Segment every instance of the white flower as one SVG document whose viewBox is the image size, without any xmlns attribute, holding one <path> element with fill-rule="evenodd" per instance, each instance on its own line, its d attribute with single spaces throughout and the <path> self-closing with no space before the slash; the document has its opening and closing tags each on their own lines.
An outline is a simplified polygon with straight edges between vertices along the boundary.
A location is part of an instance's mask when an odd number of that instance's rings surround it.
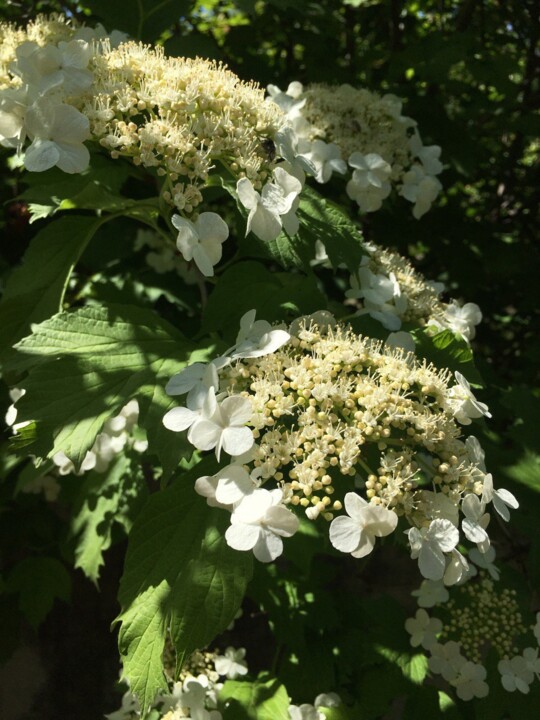
<svg viewBox="0 0 540 720">
<path fill-rule="evenodd" d="M 529 648 L 524 649 L 522 655 L 527 665 L 528 669 L 532 671 L 536 676 L 538 678 L 540 678 L 540 659 L 538 655 L 539 651 L 538 648 Z"/>
<path fill-rule="evenodd" d="M 528 694 L 530 689 L 529 686 L 534 680 L 534 673 L 525 658 L 521 656 L 515 656 L 510 659 L 502 660 L 498 663 L 498 669 L 501 675 L 501 681 L 503 686 L 509 693 L 518 690 L 524 694 Z"/>
<path fill-rule="evenodd" d="M 251 429 L 244 426 L 252 417 L 253 412 L 250 400 L 243 397 L 234 395 L 226 398 L 221 402 L 216 399 L 214 391 L 210 389 L 208 397 L 204 404 L 204 412 L 191 424 L 187 439 L 199 450 L 210 450 L 215 448 L 216 456 L 219 461 L 222 449 L 232 456 L 242 455 L 252 447 L 254 440 Z M 174 411 L 170 410 L 165 417 Z"/>
<path fill-rule="evenodd" d="M 442 644 L 437 643 L 430 648 L 431 656 L 428 661 L 429 667 L 431 671 L 442 676 L 446 681 L 451 682 L 458 676 L 460 669 L 467 660 L 461 653 L 459 644 L 453 640 Z"/>
<path fill-rule="evenodd" d="M 357 202 L 363 212 L 373 212 L 380 208 L 384 199 L 390 194 L 391 188 L 389 180 L 391 173 L 391 166 L 377 154 L 371 153 L 364 156 L 358 152 L 351 154 L 348 164 L 355 168 L 351 180 L 347 183 L 346 190 L 349 197 Z"/>
<path fill-rule="evenodd" d="M 464 425 L 471 425 L 471 420 L 482 416 L 491 417 L 488 406 L 477 400 L 471 390 L 470 384 L 460 372 L 456 371 L 455 376 L 457 384 L 448 390 L 447 403 L 449 408 L 458 422 Z"/>
<path fill-rule="evenodd" d="M 446 568 L 443 577 L 444 584 L 449 586 L 463 582 L 474 574 L 474 572 L 464 556 L 459 551 L 454 548 L 451 552 L 451 554 L 447 561 Z"/>
<path fill-rule="evenodd" d="M 201 401 L 197 399 L 203 397 L 203 401 L 211 388 L 217 391 L 219 388 L 218 370 L 224 366 L 229 360 L 225 358 L 217 358 L 209 363 L 195 362 L 185 368 L 179 373 L 175 374 L 166 384 L 165 390 L 168 395 L 175 396 L 188 393 L 187 406 L 196 405 Z"/>
<path fill-rule="evenodd" d="M 438 604 L 442 604 L 448 601 L 449 597 L 449 593 L 441 580 L 437 581 L 423 580 L 418 590 L 412 592 L 413 596 L 417 597 L 417 603 L 422 608 L 431 608 Z"/>
<path fill-rule="evenodd" d="M 256 314 L 256 310 L 250 310 L 244 314 L 240 320 L 240 329 L 236 339 L 235 345 L 226 352 L 233 358 L 257 358 L 274 352 L 290 340 L 290 334 L 286 331 L 282 329 L 275 329 L 265 320 L 255 320 Z"/>
<path fill-rule="evenodd" d="M 237 184 L 238 199 L 245 208 L 249 210 L 246 233 L 252 232 L 263 241 L 271 241 L 279 235 L 283 225 L 289 234 L 294 234 L 298 229 L 298 222 L 294 214 L 293 206 L 302 188 L 301 182 L 278 166 L 274 171 L 274 181 L 265 184 L 260 194 L 256 192 L 250 180 L 246 178 L 240 179 Z"/>
<path fill-rule="evenodd" d="M 271 84 L 267 85 L 267 90 L 272 101 L 280 107 L 289 118 L 299 115 L 301 108 L 305 105 L 306 99 L 300 97 L 303 93 L 303 85 L 297 81 L 293 81 L 289 85 L 286 91 L 282 91 L 278 86 Z"/>
<path fill-rule="evenodd" d="M 1 91 L 0 96 L 0 144 L 6 147 L 21 149 L 26 136 L 25 119 L 28 99 L 26 89 L 18 88 L 8 88 Z"/>
<path fill-rule="evenodd" d="M 112 713 L 105 715 L 106 720 L 130 720 L 134 715 L 138 715 L 140 710 L 139 704 L 135 695 L 133 695 L 129 690 L 123 695 L 120 709 Z"/>
<path fill-rule="evenodd" d="M 460 307 L 455 300 L 452 300 L 445 310 L 441 318 L 435 319 L 434 323 L 444 328 L 448 328 L 453 332 L 460 335 L 468 342 L 474 338 L 476 334 L 476 327 L 482 320 L 482 313 L 478 305 L 474 303 L 467 303 Z"/>
<path fill-rule="evenodd" d="M 346 493 L 344 503 L 348 516 L 339 516 L 332 521 L 329 532 L 330 541 L 336 549 L 350 554 L 356 558 L 362 558 L 373 550 L 376 537 L 383 537 L 392 533 L 396 528 L 398 519 L 395 513 L 382 507 L 369 503 L 355 493 Z"/>
<path fill-rule="evenodd" d="M 312 173 L 318 183 L 325 183 L 329 181 L 333 172 L 345 174 L 347 170 L 347 164 L 341 157 L 341 152 L 339 147 L 334 143 L 327 143 L 321 140 L 314 140 L 310 145 L 308 149 L 300 153 L 297 157 L 306 161 L 313 167 Z"/>
<path fill-rule="evenodd" d="M 410 644 L 414 647 L 421 645 L 426 649 L 430 649 L 436 642 L 436 636 L 442 631 L 443 625 L 439 619 L 435 618 L 430 618 L 425 609 L 421 608 L 417 610 L 415 618 L 408 618 L 405 623 L 405 629 L 411 635 Z"/>
<path fill-rule="evenodd" d="M 432 580 L 439 580 L 443 578 L 446 566 L 445 553 L 452 551 L 459 541 L 459 531 L 448 519 L 434 519 L 427 528 L 418 529 L 414 527 L 406 531 L 411 548 L 411 557 L 414 559 L 418 558 L 420 571 L 425 578 Z"/>
<path fill-rule="evenodd" d="M 202 212 L 194 224 L 176 214 L 172 217 L 172 224 L 179 231 L 176 242 L 177 247 L 186 261 L 193 260 L 203 275 L 211 278 L 214 274 L 214 267 L 222 257 L 222 245 L 229 236 L 229 229 L 224 220 L 217 214 L 213 212 Z"/>
<path fill-rule="evenodd" d="M 191 427 L 198 421 L 203 418 L 209 418 L 215 410 L 216 402 L 215 392 L 213 387 L 208 387 L 205 392 L 195 393 L 187 398 L 187 407 L 177 407 L 170 410 L 165 414 L 162 421 L 164 426 L 168 429 L 174 432 L 181 432 Z"/>
<path fill-rule="evenodd" d="M 90 135 L 88 118 L 71 106 L 59 103 L 55 104 L 46 99 L 41 99 L 29 107 L 26 113 L 25 123 L 28 134 L 34 140 L 25 152 L 24 165 L 29 171 L 40 172 L 57 166 L 63 171 L 70 174 L 83 172 L 88 166 L 90 158 L 89 150 L 82 144 Z"/>
<path fill-rule="evenodd" d="M 486 472 L 485 459 L 485 454 L 477 438 L 471 435 L 466 439 L 465 444 L 466 448 L 471 461 L 477 466 L 480 471 L 484 473 Z"/>
<path fill-rule="evenodd" d="M 490 540 L 486 530 L 488 524 L 490 519 L 489 513 L 485 513 L 485 504 L 473 493 L 469 493 L 463 499 L 461 505 L 462 512 L 465 516 L 462 522 L 462 528 L 465 535 L 471 542 L 476 543 L 480 552 L 486 552 L 490 545 Z"/>
<path fill-rule="evenodd" d="M 493 486 L 493 479 L 491 474 L 486 474 L 484 478 L 482 498 L 482 503 L 486 503 L 492 502 L 496 511 L 505 521 L 509 521 L 510 515 L 508 508 L 517 509 L 519 505 L 518 501 L 510 491 L 503 489 L 495 490 Z"/>
<path fill-rule="evenodd" d="M 57 47 L 51 44 L 41 47 L 32 42 L 26 42 L 19 46 L 16 52 L 17 60 L 15 70 L 25 82 L 36 87 L 41 94 L 61 86 L 66 95 L 76 95 L 87 89 L 92 83 L 92 74 L 86 68 L 92 56 L 92 46 L 80 38 L 67 42 L 59 42 Z"/>
<path fill-rule="evenodd" d="M 260 488 L 244 498 L 231 515 L 231 526 L 226 530 L 225 538 L 230 547 L 243 551 L 253 550 L 255 557 L 262 562 L 269 562 L 277 558 L 283 552 L 283 543 L 281 537 L 290 537 L 296 532 L 299 526 L 299 520 L 294 514 L 281 504 L 283 494 L 281 490 L 277 489 L 270 491 Z"/>
<path fill-rule="evenodd" d="M 340 696 L 334 692 L 328 693 L 321 693 L 315 698 L 314 705 L 316 708 L 321 707 L 331 708 L 332 707 L 339 707 L 342 702 Z"/>
<path fill-rule="evenodd" d="M 494 563 L 496 555 L 494 548 L 491 545 L 485 553 L 481 553 L 478 549 L 474 548 L 469 552 L 469 560 L 477 566 L 486 570 L 494 580 L 498 580 L 500 577 L 500 572 Z"/>
<path fill-rule="evenodd" d="M 403 177 L 403 184 L 400 191 L 400 195 L 404 197 L 409 201 L 415 204 L 413 210 L 413 215 L 416 219 L 420 219 L 430 208 L 442 188 L 441 183 L 434 177 L 426 173 L 423 167 L 419 165 L 414 165 Z"/>
<path fill-rule="evenodd" d="M 225 505 L 232 505 L 239 502 L 253 491 L 257 486 L 252 473 L 251 477 L 248 473 L 241 465 L 232 464 L 216 472 L 215 477 L 217 480 L 215 496 L 218 503 Z"/>
<path fill-rule="evenodd" d="M 307 704 L 303 704 L 299 706 L 293 705 L 288 706 L 290 720 L 325 720 L 325 715 L 319 712 L 313 705 Z"/>
<path fill-rule="evenodd" d="M 427 175 L 437 175 L 442 172 L 443 166 L 439 159 L 441 154 L 441 147 L 436 145 L 428 146 L 423 146 L 420 136 L 416 131 L 409 140 L 409 146 L 413 155 L 417 157 L 422 163 L 423 169 Z"/>
<path fill-rule="evenodd" d="M 356 276 L 350 276 L 351 289 L 345 292 L 347 297 L 363 299 L 364 308 L 356 313 L 357 315 L 368 314 L 375 319 L 381 322 L 386 329 L 396 331 L 401 328 L 401 317 L 407 309 L 408 302 L 406 296 L 402 294 L 397 278 L 392 271 L 389 275 L 375 274 L 367 267 L 368 259 L 364 258 Z"/>
<path fill-rule="evenodd" d="M 406 353 L 415 351 L 416 345 L 414 338 L 410 333 L 403 331 L 390 333 L 385 343 L 385 347 L 398 348 L 403 349 Z"/>
<path fill-rule="evenodd" d="M 236 649 L 230 646 L 226 648 L 224 655 L 216 655 L 214 662 L 216 671 L 219 675 L 224 676 L 230 679 L 234 679 L 239 676 L 247 674 L 248 670 L 247 664 L 245 660 L 246 650 L 243 648 Z"/>
<path fill-rule="evenodd" d="M 489 692 L 489 686 L 484 682 L 487 675 L 487 672 L 484 666 L 467 661 L 460 667 L 458 676 L 451 682 L 456 688 L 457 696 L 462 700 L 468 701 L 475 697 L 482 698 L 487 696 Z"/>
</svg>

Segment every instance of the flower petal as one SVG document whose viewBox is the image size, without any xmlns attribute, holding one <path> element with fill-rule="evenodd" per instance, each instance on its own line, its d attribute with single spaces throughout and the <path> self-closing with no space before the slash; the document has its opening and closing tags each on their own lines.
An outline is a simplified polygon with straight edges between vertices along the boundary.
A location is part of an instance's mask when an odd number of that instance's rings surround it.
<svg viewBox="0 0 540 720">
<path fill-rule="evenodd" d="M 332 521 L 329 531 L 329 536 L 331 544 L 338 550 L 349 553 L 354 551 L 359 545 L 361 538 L 361 530 L 357 521 L 349 517 L 343 515 L 336 518 Z"/>
</svg>

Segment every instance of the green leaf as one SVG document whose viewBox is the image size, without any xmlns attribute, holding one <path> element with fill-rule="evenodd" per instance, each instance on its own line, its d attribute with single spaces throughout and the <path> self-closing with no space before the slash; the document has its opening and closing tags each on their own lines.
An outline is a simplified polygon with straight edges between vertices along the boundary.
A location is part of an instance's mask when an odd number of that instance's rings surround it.
<svg viewBox="0 0 540 720">
<path fill-rule="evenodd" d="M 474 387 L 483 387 L 483 380 L 474 363 L 472 350 L 466 341 L 455 335 L 452 331 L 447 329 L 432 335 L 427 334 L 424 330 L 416 328 L 410 328 L 404 324 L 403 329 L 411 333 L 414 337 L 416 344 L 416 354 L 425 358 L 439 368 L 447 368 L 452 372 L 460 371 Z"/>
<path fill-rule="evenodd" d="M 169 631 L 177 654 L 178 671 L 186 657 L 194 650 L 205 646 L 232 621 L 240 606 L 252 569 L 252 553 L 238 553 L 227 546 L 224 535 L 229 519 L 228 514 L 217 508 L 209 508 L 204 499 L 194 492 L 193 483 L 198 476 L 213 471 L 207 466 L 198 466 L 164 490 L 151 497 L 137 518 L 130 534 L 124 573 L 120 584 L 119 599 L 121 605 L 119 643 L 125 673 L 143 708 L 147 709 L 159 689 L 166 687 L 162 670 L 162 655 L 165 639 Z"/>
<path fill-rule="evenodd" d="M 428 666 L 428 661 L 425 653 L 418 653 L 414 655 L 393 650 L 392 649 L 377 645 L 375 648 L 377 653 L 393 664 L 399 667 L 405 677 L 412 682 L 418 685 L 422 683 L 427 674 Z"/>
<path fill-rule="evenodd" d="M 33 333 L 17 345 L 17 355 L 10 367 L 17 369 L 31 369 L 24 381 L 25 395 L 17 404 L 20 421 L 35 420 L 36 432 L 34 437 L 25 435 L 26 428 L 19 434 L 29 442 L 27 450 L 40 457 L 51 457 L 61 449 L 78 467 L 106 420 L 113 416 L 131 399 L 137 399 L 140 407 L 139 425 L 149 431 L 149 450 L 164 458 L 168 473 L 176 466 L 185 447 L 178 442 L 176 455 L 170 449 L 176 446 L 176 436 L 162 426 L 161 419 L 173 401 L 165 395 L 164 387 L 169 378 L 190 362 L 207 356 L 208 350 L 196 352 L 177 330 L 151 311 L 139 307 L 113 306 L 106 307 L 86 307 L 73 312 L 63 312 L 33 328 Z"/>
<path fill-rule="evenodd" d="M 362 245 L 363 239 L 360 229 L 338 205 L 321 197 L 315 190 L 306 186 L 300 196 L 300 204 L 297 214 L 300 221 L 300 229 L 298 235 L 302 243 L 311 245 L 313 249 L 312 259 L 315 255 L 315 244 L 317 240 L 323 243 L 332 265 L 336 268 L 341 264 L 345 264 L 351 273 L 355 273 L 358 269 L 365 252 Z"/>
<path fill-rule="evenodd" d="M 136 174 L 137 170 L 131 163 L 122 160 L 113 162 L 110 158 L 93 153 L 90 166 L 85 172 L 68 177 L 56 167 L 42 173 L 36 174 L 29 173 L 24 176 L 24 182 L 29 186 L 18 198 L 28 203 L 32 217 L 30 222 L 53 215 L 58 211 L 77 208 L 86 209 L 96 209 L 114 211 L 134 202 L 120 195 L 120 190 L 130 175 Z"/>
<path fill-rule="evenodd" d="M 74 266 L 87 244 L 104 220 L 91 217 L 63 217 L 43 228 L 32 241 L 24 257 L 22 265 L 14 270 L 7 283 L 0 306 L 0 323 L 3 333 L 2 353 L 4 357 L 12 344 L 29 332 L 31 323 L 38 323 L 56 313 L 61 309 L 67 282 Z"/>
<path fill-rule="evenodd" d="M 289 704 L 288 694 L 284 686 L 276 679 L 269 679 L 265 681 L 264 677 L 253 682 L 229 680 L 225 683 L 219 694 L 219 700 L 224 720 L 289 720 L 288 708 Z"/>
<path fill-rule="evenodd" d="M 56 598 L 66 601 L 70 599 L 71 583 L 69 575 L 64 566 L 58 560 L 48 557 L 31 557 L 24 560 L 14 567 L 7 579 L 6 592 L 11 593 L 15 592 L 19 594 L 19 605 L 22 612 L 33 626 L 37 627 L 51 610 Z"/>
<path fill-rule="evenodd" d="M 250 309 L 256 309 L 258 318 L 273 322 L 294 318 L 326 307 L 326 299 L 318 287 L 315 277 L 298 274 L 271 272 L 260 263 L 252 261 L 243 261 L 232 266 L 222 275 L 210 296 L 204 311 L 203 322 L 203 332 L 218 331 L 226 338 L 233 342 L 238 332 L 240 317 Z"/>
<path fill-rule="evenodd" d="M 194 0 L 139 0 L 133 3 L 111 2 L 107 0 L 86 0 L 85 5 L 91 9 L 103 22 L 109 31 L 116 29 L 120 29 L 132 36 L 148 42 L 154 42 L 164 30 L 179 22 L 181 17 L 190 16 Z"/>
<path fill-rule="evenodd" d="M 80 569 L 96 584 L 99 577 L 100 568 L 103 564 L 103 552 L 110 547 L 112 538 L 112 528 L 115 523 L 122 525 L 127 533 L 131 528 L 132 522 L 148 493 L 146 486 L 131 466 L 129 459 L 124 455 L 120 455 L 106 473 L 90 472 L 83 480 L 80 492 L 80 503 L 71 524 L 72 535 L 78 536 L 75 552 L 75 567 Z"/>
</svg>

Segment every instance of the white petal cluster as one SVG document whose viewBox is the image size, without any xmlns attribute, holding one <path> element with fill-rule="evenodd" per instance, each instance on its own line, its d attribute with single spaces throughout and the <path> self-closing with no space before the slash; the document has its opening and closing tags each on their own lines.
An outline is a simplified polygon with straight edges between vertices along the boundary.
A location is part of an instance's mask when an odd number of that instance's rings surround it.
<svg viewBox="0 0 540 720">
<path fill-rule="evenodd" d="M 251 181 L 247 178 L 243 178 L 237 182 L 237 193 L 239 201 L 249 212 L 247 221 L 246 234 L 253 232 L 257 237 L 266 242 L 274 240 L 280 233 L 283 227 L 288 234 L 293 235 L 298 231 L 299 224 L 295 214 L 298 203 L 298 196 L 303 186 L 300 181 L 281 167 L 274 169 L 273 181 L 265 184 L 260 194 L 256 191 Z"/>
<path fill-rule="evenodd" d="M 211 278 L 214 274 L 214 267 L 222 257 L 222 245 L 228 237 L 229 231 L 227 224 L 218 214 L 211 212 L 202 212 L 194 223 L 177 215 L 173 215 L 171 222 L 175 228 L 179 231 L 176 242 L 177 247 L 184 259 L 188 262 L 192 260 L 204 276 Z"/>
<path fill-rule="evenodd" d="M 345 174 L 348 167 L 342 158 L 347 158 L 352 171 L 345 190 L 350 198 L 357 202 L 362 212 L 373 212 L 379 209 L 394 187 L 400 195 L 413 204 L 413 216 L 418 219 L 428 211 L 443 187 L 436 176 L 444 169 L 440 160 L 440 146 L 424 146 L 414 120 L 402 115 L 401 101 L 393 95 L 380 96 L 363 89 L 355 89 L 349 85 L 331 86 L 315 84 L 305 87 L 295 82 L 284 92 L 273 86 L 268 86 L 269 98 L 284 111 L 288 125 L 287 131 L 281 131 L 276 147 L 281 157 L 314 177 L 320 183 L 329 181 L 333 172 Z"/>
</svg>

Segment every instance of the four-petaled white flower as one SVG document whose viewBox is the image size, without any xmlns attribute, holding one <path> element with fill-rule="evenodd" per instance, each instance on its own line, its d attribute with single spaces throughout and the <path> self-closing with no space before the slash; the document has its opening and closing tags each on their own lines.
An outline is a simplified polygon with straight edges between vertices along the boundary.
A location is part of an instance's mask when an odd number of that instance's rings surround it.
<svg viewBox="0 0 540 720">
<path fill-rule="evenodd" d="M 203 404 L 204 410 L 202 415 L 194 420 L 188 433 L 188 439 L 198 450 L 210 450 L 215 448 L 216 458 L 220 459 L 222 449 L 232 456 L 239 456 L 246 452 L 252 447 L 254 440 L 252 430 L 244 425 L 252 418 L 253 412 L 251 402 L 246 398 L 239 396 L 230 396 L 219 402 L 211 388 Z"/>
<path fill-rule="evenodd" d="M 70 174 L 83 172 L 89 166 L 90 154 L 83 142 L 90 137 L 88 118 L 73 107 L 62 103 L 54 103 L 46 98 L 42 98 L 27 109 L 25 120 L 25 124 L 28 135 L 34 140 L 25 152 L 24 165 L 29 171 L 40 172 L 57 166 L 63 171 Z"/>
<path fill-rule="evenodd" d="M 454 641 L 450 641 L 443 644 L 437 643 L 430 648 L 431 656 L 428 661 L 429 667 L 431 671 L 442 676 L 446 681 L 451 682 L 456 679 L 461 668 L 467 659 L 460 653 L 460 645 Z"/>
<path fill-rule="evenodd" d="M 240 648 L 236 649 L 230 646 L 225 649 L 224 655 L 216 655 L 214 662 L 216 671 L 219 675 L 224 676 L 230 679 L 234 679 L 242 675 L 247 674 L 248 668 L 245 659 L 246 652 L 245 648 Z"/>
<path fill-rule="evenodd" d="M 524 694 L 528 694 L 530 689 L 529 687 L 534 679 L 534 673 L 524 656 L 515 656 L 509 659 L 503 659 L 498 664 L 498 669 L 501 675 L 501 681 L 504 688 L 509 692 L 513 692 L 517 690 Z"/>
<path fill-rule="evenodd" d="M 457 696 L 461 699 L 466 701 L 470 700 L 474 697 L 482 698 L 487 696 L 489 692 L 489 687 L 485 681 L 487 674 L 486 668 L 482 665 L 467 661 L 461 665 L 457 676 L 452 683 L 456 688 Z"/>
<path fill-rule="evenodd" d="M 491 474 L 485 474 L 483 481 L 483 485 L 482 502 L 487 504 L 491 501 L 496 511 L 505 521 L 509 521 L 510 517 L 510 513 L 508 508 L 515 509 L 519 508 L 519 503 L 513 494 L 509 491 L 503 488 L 495 490 L 493 486 L 493 479 Z"/>
<path fill-rule="evenodd" d="M 257 358 L 274 352 L 290 340 L 290 334 L 286 331 L 282 329 L 274 329 L 271 324 L 264 320 L 255 320 L 256 314 L 256 310 L 250 310 L 244 314 L 240 320 L 240 329 L 236 339 L 235 345 L 227 351 L 231 358 Z"/>
<path fill-rule="evenodd" d="M 347 164 L 341 157 L 341 152 L 339 147 L 334 143 L 327 143 L 321 140 L 315 140 L 309 144 L 309 148 L 301 152 L 297 157 L 304 160 L 313 168 L 312 172 L 317 182 L 322 184 L 328 182 L 334 172 L 341 174 L 345 174 L 347 170 Z"/>
<path fill-rule="evenodd" d="M 297 178 L 286 172 L 283 168 L 277 167 L 273 174 L 273 182 L 267 182 L 262 189 L 261 193 L 256 192 L 249 178 L 241 178 L 237 184 L 237 192 L 238 198 L 242 205 L 250 211 L 247 222 L 246 235 L 251 231 L 263 241 L 271 241 L 279 235 L 283 226 L 288 233 L 292 235 L 298 231 L 298 221 L 294 213 L 296 200 L 302 189 L 302 184 Z"/>
<path fill-rule="evenodd" d="M 423 146 L 419 133 L 416 131 L 409 140 L 409 146 L 412 154 L 418 158 L 421 162 L 424 170 L 427 175 L 437 175 L 442 172 L 443 166 L 439 159 L 441 154 L 441 147 L 436 145 L 428 146 Z"/>
<path fill-rule="evenodd" d="M 413 215 L 416 219 L 420 219 L 429 209 L 441 190 L 442 186 L 435 176 L 427 174 L 421 165 L 413 165 L 413 167 L 403 175 L 403 184 L 400 190 L 401 195 L 414 204 Z"/>
<path fill-rule="evenodd" d="M 77 95 L 91 86 L 93 77 L 91 72 L 86 69 L 93 53 L 92 45 L 81 39 L 75 39 L 67 42 L 60 41 L 57 46 L 50 44 L 42 47 L 33 42 L 22 43 L 17 49 L 14 71 L 21 76 L 24 82 L 34 87 L 41 94 L 61 87 L 66 95 Z"/>
<path fill-rule="evenodd" d="M 318 711 L 317 708 L 309 704 L 305 703 L 299 706 L 291 705 L 288 708 L 290 720 L 324 720 L 325 715 Z"/>
<path fill-rule="evenodd" d="M 206 396 L 210 388 L 218 391 L 219 385 L 218 368 L 223 366 L 222 359 L 220 358 L 209 363 L 196 362 L 184 368 L 181 372 L 174 375 L 166 384 L 165 390 L 168 395 L 174 396 L 188 394 L 187 404 L 189 405 L 197 401 L 194 399 L 201 395 Z"/>
<path fill-rule="evenodd" d="M 427 528 L 418 529 L 414 527 L 405 532 L 408 536 L 411 549 L 411 557 L 414 559 L 418 558 L 420 571 L 425 578 L 432 580 L 439 580 L 443 578 L 446 566 L 446 561 L 444 553 L 449 553 L 454 549 L 459 540 L 459 531 L 448 519 L 434 519 Z"/>
<path fill-rule="evenodd" d="M 493 579 L 497 581 L 500 577 L 500 572 L 494 563 L 496 555 L 494 548 L 491 545 L 486 552 L 482 553 L 476 548 L 471 549 L 469 553 L 469 560 L 477 566 L 486 570 Z"/>
<path fill-rule="evenodd" d="M 463 498 L 461 506 L 462 511 L 465 516 L 462 522 L 462 528 L 465 535 L 471 542 L 476 543 L 480 552 L 486 552 L 490 545 L 490 540 L 486 531 L 490 518 L 489 513 L 485 513 L 485 504 L 473 493 L 469 493 Z"/>
<path fill-rule="evenodd" d="M 203 275 L 211 278 L 214 274 L 214 267 L 222 257 L 222 245 L 229 236 L 229 230 L 227 224 L 216 212 L 202 212 L 194 224 L 176 214 L 172 216 L 172 223 L 179 232 L 176 241 L 177 247 L 186 261 L 193 260 Z"/>
<path fill-rule="evenodd" d="M 260 488 L 244 498 L 235 509 L 231 516 L 231 524 L 227 530 L 225 536 L 227 543 L 234 549 L 242 551 L 252 550 L 256 558 L 262 562 L 270 562 L 277 558 L 283 552 L 283 544 L 282 537 L 290 537 L 298 530 L 299 524 L 298 517 L 281 504 L 283 496 L 282 490 L 276 489 L 271 491 Z"/>
<path fill-rule="evenodd" d="M 479 418 L 483 416 L 492 417 L 487 405 L 477 400 L 471 390 L 470 384 L 460 372 L 456 370 L 455 375 L 458 384 L 449 389 L 447 397 L 448 407 L 452 412 L 457 421 L 464 425 L 471 425 L 471 419 Z"/>
<path fill-rule="evenodd" d="M 431 648 L 436 642 L 437 635 L 442 631 L 443 625 L 439 619 L 430 617 L 425 609 L 421 608 L 417 610 L 415 618 L 408 618 L 405 623 L 405 629 L 411 635 L 410 640 L 410 644 L 414 647 L 421 645 L 426 649 Z"/>
<path fill-rule="evenodd" d="M 436 605 L 445 603 L 449 598 L 449 593 L 442 581 L 423 580 L 418 590 L 412 592 L 411 594 L 416 597 L 419 607 L 424 608 L 430 608 Z"/>
<path fill-rule="evenodd" d="M 478 305 L 474 303 L 467 303 L 461 306 L 453 299 L 445 309 L 441 317 L 431 320 L 430 323 L 441 328 L 447 328 L 459 335 L 468 342 L 474 338 L 476 334 L 476 327 L 482 320 L 482 313 Z"/>
<path fill-rule="evenodd" d="M 344 503 L 348 516 L 343 515 L 336 518 L 332 521 L 329 532 L 330 541 L 336 549 L 350 554 L 356 558 L 361 558 L 370 553 L 374 547 L 376 537 L 383 537 L 392 533 L 396 528 L 398 519 L 395 513 L 382 507 L 369 503 L 354 492 L 345 494 Z"/>
<path fill-rule="evenodd" d="M 372 212 L 379 209 L 383 200 L 391 193 L 391 185 L 389 180 L 392 170 L 390 165 L 379 155 L 375 153 L 369 153 L 365 155 L 355 151 L 350 157 L 348 163 L 354 169 L 351 180 L 347 183 L 346 190 L 349 197 L 357 202 L 363 212 Z"/>
</svg>

